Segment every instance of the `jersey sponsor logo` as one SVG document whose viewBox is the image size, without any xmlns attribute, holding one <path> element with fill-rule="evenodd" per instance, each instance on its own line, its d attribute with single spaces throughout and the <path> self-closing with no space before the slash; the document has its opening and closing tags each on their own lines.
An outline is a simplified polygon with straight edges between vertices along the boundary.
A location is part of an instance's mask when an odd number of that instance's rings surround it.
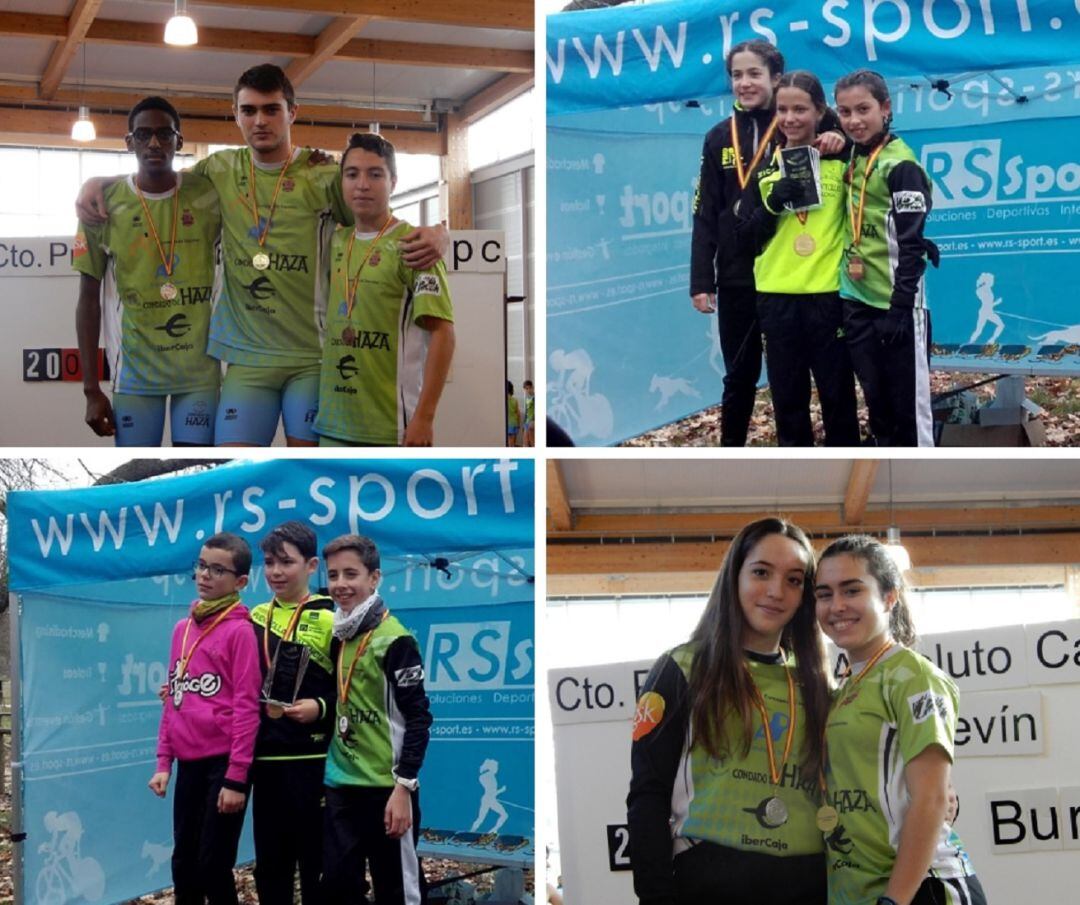
<svg viewBox="0 0 1080 905">
<path fill-rule="evenodd" d="M 355 376 L 359 370 L 355 363 L 356 360 L 354 355 L 349 354 L 339 358 L 336 368 L 338 372 L 343 380 L 349 380 Z"/>
<path fill-rule="evenodd" d="M 88 246 L 85 236 L 80 232 L 75 239 L 72 248 L 72 253 L 73 259 L 77 259 L 88 253 Z"/>
<path fill-rule="evenodd" d="M 220 675 L 208 672 L 198 676 L 190 675 L 185 675 L 179 684 L 175 676 L 180 661 L 178 661 L 170 675 L 169 688 L 169 695 L 174 696 L 179 687 L 185 695 L 189 693 L 197 694 L 205 698 L 213 697 L 219 692 L 222 686 L 222 679 Z"/>
<path fill-rule="evenodd" d="M 276 315 L 276 308 L 256 303 L 245 303 L 244 306 L 245 310 L 270 316 Z"/>
<path fill-rule="evenodd" d="M 926 199 L 922 192 L 908 190 L 904 191 L 893 192 L 892 199 L 894 210 L 898 213 L 924 213 L 926 210 Z"/>
<path fill-rule="evenodd" d="M 632 734 L 632 740 L 636 741 L 648 735 L 659 725 L 663 718 L 666 705 L 664 698 L 656 692 L 645 692 L 638 701 L 635 711 Z"/>
<path fill-rule="evenodd" d="M 423 274 L 417 277 L 414 289 L 414 295 L 441 295 L 442 291 L 441 282 L 438 276 L 433 274 Z"/>
<path fill-rule="evenodd" d="M 163 332 L 171 338 L 179 338 L 184 336 L 192 329 L 192 325 L 184 313 L 176 313 L 163 324 L 154 327 L 155 330 Z"/>
<path fill-rule="evenodd" d="M 841 789 L 833 793 L 833 805 L 840 814 L 852 812 L 876 812 L 876 808 L 867 790 L 861 789 Z"/>
<path fill-rule="evenodd" d="M 381 255 L 378 250 L 374 250 L 369 257 L 368 261 L 368 265 L 373 267 L 378 266 L 381 260 Z"/>
<path fill-rule="evenodd" d="M 389 334 L 381 331 L 358 330 L 353 340 L 349 343 L 336 339 L 330 341 L 331 345 L 351 347 L 357 349 L 374 349 L 388 351 L 392 351 L 389 341 Z"/>
<path fill-rule="evenodd" d="M 723 148 L 721 154 L 721 166 L 727 168 L 735 167 L 735 153 L 734 148 L 729 145 Z"/>
<path fill-rule="evenodd" d="M 277 253 L 269 253 L 268 256 L 270 260 L 269 267 L 270 270 L 281 272 L 296 272 L 309 273 L 308 257 L 304 255 L 281 254 Z"/>
<path fill-rule="evenodd" d="M 292 192 L 295 188 L 295 182 L 292 178 L 287 178 L 282 181 L 282 191 L 287 192 Z"/>
<path fill-rule="evenodd" d="M 179 298 L 182 304 L 188 305 L 192 305 L 211 302 L 212 293 L 212 286 L 205 286 L 201 287 L 187 287 L 179 291 Z"/>
<path fill-rule="evenodd" d="M 423 668 L 421 664 L 401 669 L 395 671 L 394 675 L 396 685 L 401 688 L 413 687 L 422 683 L 424 676 Z"/>
<path fill-rule="evenodd" d="M 210 427 L 210 412 L 207 403 L 203 400 L 198 400 L 193 405 L 191 410 L 185 418 L 185 425 L 191 427 Z"/>
<path fill-rule="evenodd" d="M 853 849 L 853 844 L 851 839 L 847 836 L 845 826 L 841 823 L 824 839 L 829 849 L 844 855 L 849 854 Z M 837 862 L 833 867 L 844 866 L 852 866 L 854 865 Z"/>
<path fill-rule="evenodd" d="M 277 293 L 272 283 L 266 275 L 260 275 L 251 283 L 243 286 L 256 301 L 264 301 Z"/>
<path fill-rule="evenodd" d="M 181 215 L 181 221 L 184 226 L 187 227 L 194 225 L 195 219 L 193 212 L 189 209 L 185 208 Z"/>
<path fill-rule="evenodd" d="M 938 694 L 928 690 L 909 697 L 908 701 L 915 724 L 924 722 L 936 714 L 943 720 L 947 721 L 949 717 L 949 706 L 945 699 L 944 695 Z"/>
<path fill-rule="evenodd" d="M 238 410 L 234 407 L 229 407 L 225 409 L 224 421 L 234 421 L 238 420 L 239 416 Z"/>
<path fill-rule="evenodd" d="M 880 234 L 876 227 L 871 223 L 864 223 L 862 229 L 861 234 L 863 238 L 871 238 L 875 239 L 880 238 Z"/>
</svg>

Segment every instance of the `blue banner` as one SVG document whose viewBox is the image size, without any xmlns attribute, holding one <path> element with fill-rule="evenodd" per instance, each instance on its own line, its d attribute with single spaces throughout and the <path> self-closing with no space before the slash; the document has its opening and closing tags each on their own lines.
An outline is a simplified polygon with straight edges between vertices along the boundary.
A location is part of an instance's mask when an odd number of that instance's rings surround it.
<svg viewBox="0 0 1080 905">
<path fill-rule="evenodd" d="M 21 768 L 26 902 L 44 904 L 121 901 L 170 884 L 171 798 L 159 802 L 145 786 L 155 769 L 156 736 L 161 704 L 156 691 L 165 680 L 171 627 L 185 615 L 195 591 L 189 570 L 139 577 L 145 567 L 132 555 L 126 569 L 114 567 L 113 579 L 25 591 L 19 598 Z M 435 721 L 421 777 L 423 818 L 421 853 L 492 863 L 529 863 L 533 860 L 534 582 L 532 461 L 522 460 L 507 476 L 507 496 L 498 491 L 499 507 L 464 525 L 449 547 L 438 546 L 435 519 L 424 520 L 396 543 L 409 551 L 383 557 L 381 592 L 388 605 L 417 638 L 425 663 L 427 688 Z M 302 496 L 313 480 L 332 479 L 348 484 L 349 476 L 376 472 L 407 488 L 410 475 L 427 470 L 450 481 L 465 468 L 473 469 L 475 497 L 464 509 L 483 513 L 492 500 L 480 489 L 480 477 L 504 462 L 278 462 L 274 472 L 243 464 L 222 469 L 235 489 L 261 487 L 263 501 L 298 499 L 298 504 L 248 536 L 253 543 L 280 520 L 325 517 L 327 500 Z M 108 503 L 75 490 L 20 494 L 20 517 L 42 520 L 66 512 L 108 512 L 116 525 L 120 509 L 177 499 L 176 478 L 107 488 Z M 257 556 L 243 601 L 250 608 L 272 597 Z M 89 577 L 88 559 L 98 554 L 71 536 L 66 567 Z M 221 493 L 214 483 L 184 490 L 185 519 L 203 510 L 203 493 Z M 316 528 L 321 545 L 342 531 L 334 522 Z M 250 832 L 246 830 L 239 860 L 253 858 Z M 10 522 L 9 550 L 17 546 L 15 521 Z M 383 546 L 378 525 L 366 529 Z M 44 556 L 36 542 L 27 549 L 38 558 Z M 188 564 L 194 555 L 190 549 L 177 558 Z M 321 569 L 312 587 L 326 585 Z M 441 518 L 456 519 L 452 504 Z"/>
<path fill-rule="evenodd" d="M 925 231 L 942 249 L 941 269 L 927 271 L 927 296 L 933 318 L 933 367 L 1022 374 L 1080 374 L 1080 305 L 1072 288 L 1080 279 L 1080 166 L 1073 150 L 1080 140 L 1080 66 L 1071 64 L 1080 51 L 1064 49 L 1057 19 L 1075 32 L 1079 15 L 1072 3 L 993 4 L 994 52 L 973 43 L 929 37 L 922 11 L 944 18 L 946 7 L 984 16 L 977 3 L 908 5 L 881 0 L 859 6 L 886 32 L 885 15 L 907 9 L 912 22 L 891 41 L 874 41 L 882 55 L 871 63 L 889 76 L 896 129 L 917 152 L 934 185 L 934 208 Z M 581 103 L 567 81 L 549 78 L 549 111 L 595 110 L 548 118 L 548 412 L 580 445 L 614 444 L 720 402 L 724 369 L 715 320 L 692 309 L 688 292 L 692 207 L 704 134 L 732 111 L 728 92 L 722 64 L 720 81 L 698 77 L 676 89 L 649 74 L 628 97 L 623 91 L 634 79 L 619 81 L 603 70 L 578 84 L 591 103 Z M 548 56 L 555 41 L 586 33 L 601 19 L 630 43 L 633 30 L 648 26 L 673 35 L 681 22 L 750 22 L 749 6 L 684 1 L 549 17 Z M 822 76 L 829 97 L 837 76 L 867 63 L 827 44 L 828 30 L 813 22 L 805 29 L 784 32 L 780 46 L 791 68 L 808 67 Z M 1023 10 L 1030 27 L 1008 26 Z M 733 30 L 734 41 L 754 36 Z M 834 12 L 846 4 L 823 4 Z M 812 7 L 797 6 L 804 18 Z M 1004 62 L 1025 64 L 1006 70 Z"/>
<path fill-rule="evenodd" d="M 531 460 L 333 460 L 308 459 L 237 463 L 193 475 L 129 484 L 64 491 L 29 491 L 10 493 L 8 503 L 12 590 L 109 580 L 120 574 L 135 577 L 183 572 L 198 553 L 200 541 L 218 531 L 230 531 L 256 542 L 277 522 L 303 517 L 323 539 L 347 533 L 371 534 L 387 556 L 416 551 L 418 537 L 430 550 L 459 550 L 465 538 L 472 549 L 498 549 L 532 544 L 533 469 Z"/>
<path fill-rule="evenodd" d="M 675 0 L 669 2 L 558 14 L 547 18 L 546 52 L 548 116 L 723 94 L 729 88 L 723 61 L 731 45 L 756 38 L 780 46 L 791 68 L 812 68 L 826 82 L 857 68 L 870 67 L 887 76 L 957 72 L 993 66 L 1002 69 L 1049 65 L 1077 59 L 1076 34 L 1080 24 L 1080 8 L 1065 0 L 962 0 L 936 3 L 932 0 L 821 0 L 815 3 L 784 4 L 782 8 L 736 0 Z"/>
</svg>

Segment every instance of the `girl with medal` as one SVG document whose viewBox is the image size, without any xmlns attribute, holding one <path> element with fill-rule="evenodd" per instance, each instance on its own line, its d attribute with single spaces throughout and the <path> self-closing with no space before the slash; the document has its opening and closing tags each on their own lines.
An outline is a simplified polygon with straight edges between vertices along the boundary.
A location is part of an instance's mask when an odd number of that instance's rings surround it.
<svg viewBox="0 0 1080 905">
<path fill-rule="evenodd" d="M 647 676 L 635 713 L 631 759 L 632 775 L 627 803 L 635 891 L 642 905 L 697 905 L 719 901 L 729 905 L 821 905 L 826 895 L 822 836 L 815 823 L 819 800 L 820 745 L 828 703 L 828 689 L 812 595 L 814 558 L 808 539 L 798 527 L 771 517 L 745 526 L 732 541 L 700 621 L 689 642 L 662 655 Z"/>
<path fill-rule="evenodd" d="M 838 80 L 835 90 L 836 106 L 843 128 L 854 143 L 846 176 L 846 216 L 840 294 L 844 301 L 844 329 L 853 365 L 869 409 L 870 429 L 877 446 L 933 446 L 929 376 L 931 325 L 925 297 L 924 274 L 928 257 L 936 267 L 939 259 L 936 246 L 922 235 L 932 199 L 930 182 L 911 148 L 891 132 L 892 110 L 886 82 L 878 73 L 860 69 Z"/>
<path fill-rule="evenodd" d="M 716 313 L 725 370 L 721 420 L 721 445 L 744 447 L 761 369 L 762 345 L 757 315 L 753 256 L 738 248 L 734 233 L 734 208 L 760 160 L 770 160 L 778 138 L 773 93 L 786 64 L 778 48 L 762 40 L 740 42 L 729 50 L 725 62 L 735 98 L 732 114 L 712 128 L 705 137 L 694 207 L 689 291 L 694 309 L 706 314 Z M 835 153 L 843 147 L 844 140 L 834 116 L 816 142 L 823 152 Z"/>
<path fill-rule="evenodd" d="M 346 534 L 328 543 L 323 551 L 330 593 L 336 605 L 333 633 L 340 645 L 337 656 L 337 722 L 325 767 L 324 902 L 328 905 L 351 905 L 366 900 L 365 864 L 370 865 L 375 900 L 381 905 L 400 905 L 420 901 L 424 880 L 416 852 L 420 821 L 418 774 L 422 766 L 432 720 L 424 684 L 424 672 L 416 639 L 389 611 L 377 590 L 381 578 L 379 549 L 369 538 Z"/>
<path fill-rule="evenodd" d="M 157 768 L 148 785 L 157 796 L 165 797 L 174 759 L 178 764 L 173 807 L 172 879 L 177 903 L 237 903 L 233 872 L 247 801 L 249 778 L 259 722 L 259 690 L 261 683 L 258 652 L 247 609 L 240 603 L 239 592 L 247 583 L 252 554 L 246 542 L 236 535 L 221 532 L 204 541 L 194 566 L 194 578 L 200 598 L 174 628 L 168 663 L 170 668 L 158 736 Z"/>
<path fill-rule="evenodd" d="M 753 255 L 758 317 L 764 337 L 779 446 L 814 446 L 810 409 L 812 374 L 821 404 L 826 446 L 857 446 L 860 440 L 853 372 L 842 332 L 842 307 L 838 291 L 843 228 L 843 176 L 845 164 L 844 155 L 822 155 L 813 174 L 812 142 L 828 109 L 821 83 L 811 72 L 799 70 L 781 76 L 776 91 L 777 120 L 783 149 L 805 148 L 805 175 L 817 182 L 816 198 L 804 200 L 805 184 L 784 173 L 781 148 L 753 174 L 736 210 L 736 232 L 744 249 Z"/>
<path fill-rule="evenodd" d="M 946 820 L 958 701 L 956 684 L 928 660 L 911 649 L 916 636 L 904 595 L 904 578 L 884 546 L 871 536 L 847 536 L 834 541 L 820 556 L 815 583 L 817 614 L 822 629 L 846 654 L 851 671 L 835 694 L 826 728 L 826 803 L 822 812 L 829 867 L 828 905 L 985 905 L 985 896 L 961 842 Z M 864 802 L 854 808 L 843 803 Z"/>
</svg>

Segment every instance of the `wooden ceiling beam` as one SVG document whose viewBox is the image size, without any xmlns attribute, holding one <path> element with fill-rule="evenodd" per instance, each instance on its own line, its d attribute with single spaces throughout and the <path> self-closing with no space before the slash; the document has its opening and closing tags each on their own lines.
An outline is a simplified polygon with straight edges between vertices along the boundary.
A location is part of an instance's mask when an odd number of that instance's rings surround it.
<svg viewBox="0 0 1080 905">
<path fill-rule="evenodd" d="M 68 136 L 75 117 L 74 112 L 61 110 L 29 110 L 8 108 L 1 111 L 4 135 L 20 134 Z M 290 131 L 295 145 L 335 150 L 343 148 L 354 129 L 351 125 L 311 125 L 295 123 Z M 183 124 L 183 133 L 187 143 L 236 144 L 240 136 L 232 120 L 216 120 L 185 118 Z M 384 122 L 380 133 L 393 143 L 399 152 L 414 154 L 439 154 L 443 139 L 437 132 L 394 128 Z M 104 139 L 121 139 L 127 132 L 127 115 L 92 113 L 98 136 Z M 92 143 L 81 147 L 95 147 Z"/>
<path fill-rule="evenodd" d="M 534 0 L 421 0 L 199 0 L 199 5 L 295 12 L 310 12 L 334 15 L 364 15 L 387 20 L 460 26 L 530 31 L 534 29 Z"/>
<path fill-rule="evenodd" d="M 710 542 L 607 544 L 549 544 L 546 551 L 548 574 L 620 574 L 642 572 L 717 572 L 729 544 L 727 540 Z M 1077 560 L 1078 536 L 1074 533 L 1045 533 L 1036 535 L 1014 535 L 919 537 L 906 537 L 902 541 L 910 553 L 914 566 L 920 569 L 956 566 L 1069 565 Z"/>
<path fill-rule="evenodd" d="M 547 464 L 547 507 L 549 515 L 550 524 L 558 530 L 569 530 L 573 524 L 573 518 L 559 459 L 549 458 Z"/>
<path fill-rule="evenodd" d="M 59 43 L 54 49 L 47 64 L 40 83 L 41 98 L 49 98 L 54 95 L 65 75 L 69 65 L 77 52 L 101 5 L 104 0 L 76 0 L 72 13 L 67 19 L 65 32 Z"/>
<path fill-rule="evenodd" d="M 874 459 L 857 459 L 852 462 L 842 510 L 844 522 L 849 525 L 859 525 L 862 521 L 876 476 L 880 460 Z"/>
<path fill-rule="evenodd" d="M 460 68 L 516 73 L 532 73 L 534 66 L 533 51 L 473 46 L 348 38 L 326 58 L 352 62 L 371 62 L 410 66 Z M 221 51 L 262 55 L 287 56 L 299 59 L 316 55 L 321 37 L 290 33 L 221 28 L 199 27 L 199 44 L 188 51 Z M 163 25 L 115 20 L 95 20 L 86 31 L 85 42 L 163 48 Z M 0 36 L 32 37 L 62 39 L 67 35 L 67 18 L 62 16 L 9 12 L 0 12 Z M 371 17 L 352 17 L 336 19 L 344 22 L 370 21 Z"/>
<path fill-rule="evenodd" d="M 94 109 L 125 113 L 148 93 L 153 93 L 153 86 L 141 93 L 95 90 L 83 92 L 77 89 L 60 89 L 50 101 L 38 101 L 36 87 L 0 85 L 0 105 L 20 106 L 45 104 L 52 107 L 67 108 L 83 103 Z M 298 124 L 317 122 L 349 124 L 365 124 L 374 120 L 387 124 L 425 126 L 434 127 L 435 123 L 425 119 L 424 113 L 417 111 L 380 109 L 374 110 L 369 107 L 332 106 L 316 102 L 299 104 Z M 189 97 L 173 95 L 169 98 L 183 118 L 190 116 L 217 117 L 232 122 L 232 99 L 205 97 Z M 240 140 L 238 133 L 231 143 Z"/>
<path fill-rule="evenodd" d="M 298 86 L 324 64 L 333 58 L 335 54 L 371 21 L 370 16 L 341 16 L 336 19 L 315 38 L 313 52 L 308 56 L 293 61 L 286 70 L 286 74 L 294 86 Z"/>
<path fill-rule="evenodd" d="M 506 75 L 467 99 L 460 112 L 466 124 L 474 123 L 515 97 L 532 88 L 534 80 L 533 72 Z"/>
<path fill-rule="evenodd" d="M 890 524 L 895 524 L 903 531 L 1003 530 L 1008 531 L 1080 526 L 1080 505 L 987 506 L 968 505 L 956 508 L 900 507 L 866 511 L 859 525 L 860 530 L 882 533 Z M 572 530 L 551 532 L 554 537 L 704 536 L 713 534 L 732 536 L 744 525 L 757 519 L 773 516 L 776 511 L 746 511 L 709 513 L 607 514 L 583 511 L 576 512 Z M 851 530 L 835 509 L 780 511 L 785 516 L 812 534 L 846 532 Z"/>
</svg>

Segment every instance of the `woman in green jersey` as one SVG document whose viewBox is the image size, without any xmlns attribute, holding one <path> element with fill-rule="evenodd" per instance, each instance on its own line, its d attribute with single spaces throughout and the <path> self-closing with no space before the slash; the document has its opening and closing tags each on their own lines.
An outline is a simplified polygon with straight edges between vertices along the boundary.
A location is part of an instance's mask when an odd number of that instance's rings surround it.
<svg viewBox="0 0 1080 905">
<path fill-rule="evenodd" d="M 853 365 L 867 402 L 871 432 L 878 446 L 933 446 L 929 377 L 930 317 L 925 298 L 924 275 L 928 256 L 937 265 L 938 249 L 922 235 L 932 199 L 930 182 L 910 146 L 891 132 L 892 110 L 886 82 L 878 73 L 861 69 L 838 80 L 835 90 L 836 108 L 845 132 L 854 143 L 847 175 L 845 245 L 839 292 L 844 301 L 844 330 Z"/>
<path fill-rule="evenodd" d="M 812 146 L 828 107 L 820 81 L 809 71 L 797 70 L 781 76 L 775 94 L 777 121 L 783 144 L 753 175 L 736 210 L 736 233 L 744 249 L 753 255 L 758 317 L 764 338 L 779 446 L 814 446 L 814 434 L 810 414 L 811 374 L 818 390 L 827 446 L 857 446 L 860 441 L 853 371 L 842 331 L 842 305 L 839 294 L 843 230 L 843 178 L 846 160 L 843 154 L 819 154 Z M 796 178 L 792 170 L 798 167 L 817 184 L 814 197 L 807 194 L 807 183 Z M 801 148 L 801 165 L 794 159 Z"/>
<path fill-rule="evenodd" d="M 828 691 L 813 601 L 813 553 L 805 534 L 798 527 L 773 517 L 746 525 L 732 541 L 698 626 L 689 641 L 662 655 L 649 674 L 635 712 L 631 758 L 632 776 L 627 802 L 634 889 L 642 905 L 699 905 L 704 902 L 732 905 L 821 905 L 826 895 L 822 837 L 814 822 L 819 803 L 820 741 L 827 709 Z"/>
<path fill-rule="evenodd" d="M 826 803 L 820 815 L 828 849 L 828 905 L 985 905 L 985 896 L 962 844 L 946 820 L 958 700 L 956 685 L 928 660 L 910 649 L 916 637 L 904 595 L 903 576 L 883 545 L 872 537 L 851 535 L 833 542 L 819 558 L 815 586 L 818 619 L 824 632 L 846 653 L 851 672 L 835 694 L 826 729 Z"/>
</svg>

